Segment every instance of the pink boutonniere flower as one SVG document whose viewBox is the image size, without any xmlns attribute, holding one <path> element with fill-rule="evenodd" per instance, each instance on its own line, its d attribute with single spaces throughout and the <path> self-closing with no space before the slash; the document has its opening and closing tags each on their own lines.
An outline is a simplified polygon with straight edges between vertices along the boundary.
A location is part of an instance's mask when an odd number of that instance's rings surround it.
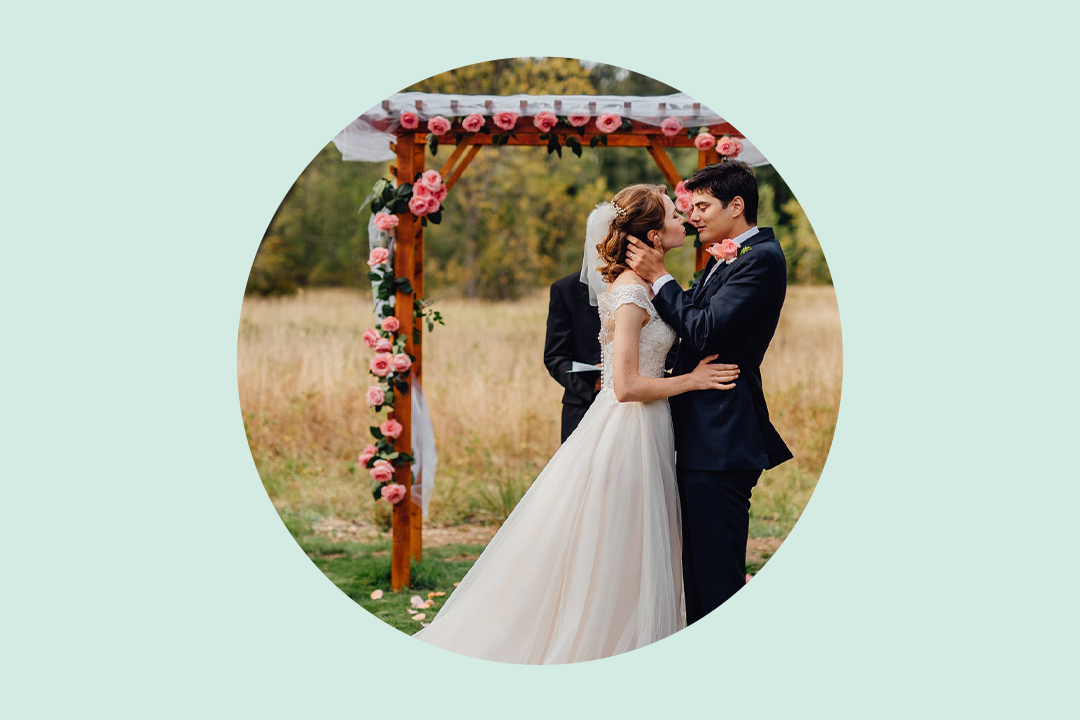
<svg viewBox="0 0 1080 720">
<path fill-rule="evenodd" d="M 739 246 L 735 244 L 733 240 L 725 238 L 722 242 L 713 244 L 706 248 L 707 252 L 720 260 L 730 264 L 739 254 Z"/>
</svg>

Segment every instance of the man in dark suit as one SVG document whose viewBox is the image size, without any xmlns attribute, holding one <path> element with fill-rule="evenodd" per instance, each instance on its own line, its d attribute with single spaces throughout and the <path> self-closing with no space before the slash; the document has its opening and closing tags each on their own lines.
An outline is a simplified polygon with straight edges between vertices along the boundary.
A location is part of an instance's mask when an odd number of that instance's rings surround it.
<svg viewBox="0 0 1080 720">
<path fill-rule="evenodd" d="M 705 355 L 718 354 L 717 362 L 738 364 L 741 373 L 732 391 L 691 391 L 669 399 L 675 434 L 677 475 L 683 519 L 683 565 L 688 625 L 703 617 L 733 595 L 745 582 L 745 560 L 751 492 L 762 472 L 793 457 L 770 422 L 762 388 L 760 365 L 776 328 L 786 292 L 786 258 L 771 228 L 756 227 L 758 192 L 752 168 L 742 162 L 730 161 L 703 167 L 685 185 L 693 194 L 690 221 L 699 231 L 700 241 L 715 254 L 696 283 L 684 292 L 664 269 L 662 253 L 632 239 L 627 263 L 644 279 L 653 284 L 654 304 L 662 319 L 675 329 L 680 341 L 672 372 L 677 375 L 690 372 Z"/>
<path fill-rule="evenodd" d="M 597 395 L 599 388 L 599 372 L 570 372 L 574 361 L 590 364 L 599 364 L 601 357 L 599 339 L 600 325 L 598 309 L 590 304 L 588 286 L 579 280 L 580 273 L 575 272 L 556 281 L 551 287 L 544 355 L 544 363 L 552 377 L 564 387 L 561 433 L 561 443 L 565 441 L 577 426 Z"/>
</svg>

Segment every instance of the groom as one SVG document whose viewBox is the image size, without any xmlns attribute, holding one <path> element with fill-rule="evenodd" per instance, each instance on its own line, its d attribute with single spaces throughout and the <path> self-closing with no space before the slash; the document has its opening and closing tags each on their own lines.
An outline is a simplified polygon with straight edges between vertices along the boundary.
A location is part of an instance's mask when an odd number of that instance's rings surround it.
<svg viewBox="0 0 1080 720">
<path fill-rule="evenodd" d="M 716 362 L 738 364 L 741 374 L 732 391 L 692 391 L 669 399 L 675 435 L 677 475 L 683 521 L 683 566 L 688 624 L 698 621 L 733 595 L 745 582 L 745 562 L 751 492 L 762 472 L 793 457 L 770 422 L 761 384 L 760 366 L 778 322 L 786 291 L 786 259 L 772 229 L 756 227 L 758 191 L 752 168 L 742 162 L 730 161 L 703 167 L 684 186 L 692 192 L 693 209 L 688 220 L 698 229 L 700 241 L 714 254 L 700 278 L 689 290 L 683 291 L 663 266 L 663 253 L 632 237 L 627 264 L 653 286 L 655 308 L 680 338 L 672 372 L 676 375 L 689 373 L 705 355 L 720 354 Z"/>
</svg>

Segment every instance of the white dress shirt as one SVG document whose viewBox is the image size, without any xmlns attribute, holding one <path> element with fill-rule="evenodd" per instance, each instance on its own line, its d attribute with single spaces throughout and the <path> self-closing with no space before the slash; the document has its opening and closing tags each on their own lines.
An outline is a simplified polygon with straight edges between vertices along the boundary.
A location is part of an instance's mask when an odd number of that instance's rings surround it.
<svg viewBox="0 0 1080 720">
<path fill-rule="evenodd" d="M 739 247 L 758 232 L 756 224 L 732 239 L 736 246 Z M 652 285 L 654 296 L 658 293 L 659 289 L 667 282 L 674 279 L 669 273 L 662 276 L 656 281 Z M 718 260 L 714 265 L 709 274 L 703 281 L 703 284 L 708 282 L 711 278 L 713 274 L 715 274 L 722 264 L 727 262 Z"/>
</svg>

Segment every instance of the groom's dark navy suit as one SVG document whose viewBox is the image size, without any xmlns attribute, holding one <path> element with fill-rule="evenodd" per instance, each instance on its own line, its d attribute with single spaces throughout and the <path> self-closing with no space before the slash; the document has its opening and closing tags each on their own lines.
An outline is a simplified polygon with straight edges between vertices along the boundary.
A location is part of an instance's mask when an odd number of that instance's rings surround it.
<svg viewBox="0 0 1080 720">
<path fill-rule="evenodd" d="M 672 280 L 660 286 L 653 303 L 663 320 L 673 327 L 680 339 L 671 374 L 679 375 L 691 372 L 704 356 L 719 354 L 718 362 L 738 364 L 741 372 L 733 390 L 691 391 L 669 398 L 675 433 L 677 471 L 683 522 L 683 560 L 688 624 L 702 618 L 734 594 L 745 583 L 745 559 L 751 491 L 762 471 L 793 457 L 770 422 L 761 382 L 760 365 L 777 326 L 786 291 L 786 258 L 771 228 L 760 228 L 742 244 L 739 257 L 709 275 L 718 261 L 712 258 L 697 283 L 685 292 Z"/>
</svg>

